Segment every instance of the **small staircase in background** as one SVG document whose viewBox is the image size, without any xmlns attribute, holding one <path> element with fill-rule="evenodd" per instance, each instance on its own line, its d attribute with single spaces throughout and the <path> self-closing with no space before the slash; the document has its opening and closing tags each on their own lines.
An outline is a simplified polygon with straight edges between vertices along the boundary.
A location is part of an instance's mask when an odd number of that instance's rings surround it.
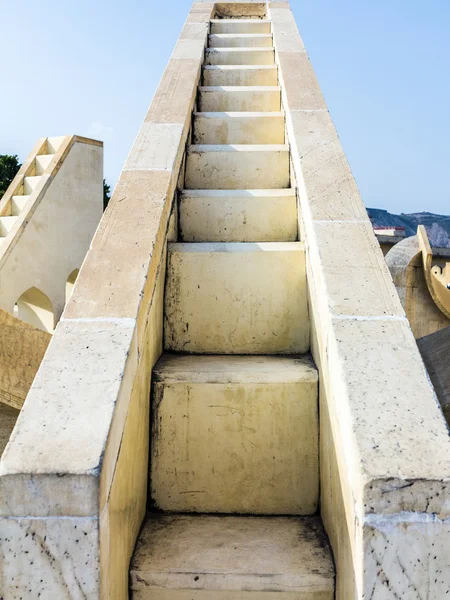
<svg viewBox="0 0 450 600">
<path fill-rule="evenodd" d="M 135 600 L 232 600 L 253 599 L 330 600 L 334 597 L 334 569 L 330 548 L 319 516 L 318 373 L 308 353 L 310 341 L 304 244 L 299 240 L 296 194 L 291 185 L 289 148 L 285 140 L 285 129 L 270 22 L 262 19 L 213 19 L 193 121 L 192 144 L 187 148 L 185 186 L 179 195 L 179 242 L 169 244 L 165 296 L 165 352 L 153 372 L 149 512 L 140 535 L 130 569 L 131 596 Z"/>
<path fill-rule="evenodd" d="M 0 250 L 4 243 L 5 239 L 12 230 L 18 218 L 25 209 L 33 193 L 38 187 L 44 174 L 48 169 L 65 137 L 58 137 L 48 138 L 34 159 L 32 165 L 28 168 L 26 176 L 22 179 L 6 209 L 0 217 Z"/>
</svg>

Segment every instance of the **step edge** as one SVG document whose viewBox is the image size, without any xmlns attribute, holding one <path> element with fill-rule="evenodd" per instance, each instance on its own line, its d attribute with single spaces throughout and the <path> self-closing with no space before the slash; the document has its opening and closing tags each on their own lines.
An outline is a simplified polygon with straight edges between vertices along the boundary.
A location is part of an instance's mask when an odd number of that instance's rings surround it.
<svg viewBox="0 0 450 600">
<path fill-rule="evenodd" d="M 255 38 L 261 39 L 262 38 L 273 38 L 273 33 L 209 33 L 207 37 L 218 37 L 222 39 L 227 38 L 225 39 L 234 38 L 238 38 L 242 39 Z"/>
<path fill-rule="evenodd" d="M 300 593 L 321 593 L 334 592 L 334 574 L 319 574 L 311 572 L 300 575 L 272 573 L 242 574 L 232 571 L 198 571 L 160 570 L 153 570 L 139 569 L 134 567 L 129 570 L 132 579 L 134 575 L 145 582 L 139 581 L 147 590 L 174 589 L 187 591 L 222 592 L 234 592 L 263 593 L 268 591 L 267 584 L 269 579 L 271 586 L 269 591 L 281 593 L 289 592 Z M 176 575 L 182 578 L 186 577 L 192 580 L 192 576 L 197 574 L 205 576 L 220 577 L 224 578 L 231 577 L 236 581 L 236 586 L 221 586 L 208 584 L 204 587 L 194 586 L 187 586 L 185 582 L 161 585 L 161 581 L 166 577 Z M 260 585 L 255 585 L 255 578 L 261 579 Z M 308 578 L 311 582 L 302 584 L 303 578 Z"/>
<path fill-rule="evenodd" d="M 263 47 L 209 47 L 205 48 L 205 52 L 246 52 L 244 53 L 251 52 L 258 52 L 262 51 L 267 52 L 274 53 L 275 49 L 274 47 L 267 47 L 261 46 Z"/>
<path fill-rule="evenodd" d="M 242 18 L 223 18 L 221 19 L 210 19 L 210 22 L 215 24 L 230 23 L 234 24 L 237 23 L 246 23 L 244 24 L 253 23 L 260 23 L 267 24 L 273 22 L 269 19 L 249 18 L 248 19 Z"/>
<path fill-rule="evenodd" d="M 240 119 L 238 118 L 247 119 L 268 118 L 283 119 L 284 121 L 285 113 L 282 111 L 233 111 L 194 111 L 193 115 L 195 119 L 199 119 L 203 118 L 208 119 L 218 118 L 225 119 Z"/>
<path fill-rule="evenodd" d="M 292 242 L 168 242 L 168 254 L 179 253 L 230 253 L 275 252 L 305 252 L 305 244 L 301 241 L 296 241 Z"/>
<path fill-rule="evenodd" d="M 219 92 L 228 93 L 236 92 L 237 91 L 245 93 L 252 92 L 281 92 L 281 86 L 247 86 L 241 85 L 243 86 L 198 86 L 198 90 L 201 92 L 208 92 L 215 93 Z"/>
<path fill-rule="evenodd" d="M 207 189 L 203 190 L 191 190 L 187 189 L 179 191 L 179 198 L 213 198 L 232 197 L 241 198 L 269 198 L 277 196 L 291 198 L 296 196 L 295 188 L 281 188 L 279 189 L 254 189 L 234 190 L 224 189 L 211 190 Z M 248 195 L 249 192 L 253 192 L 255 195 Z"/>
<path fill-rule="evenodd" d="M 231 70 L 229 71 L 236 70 L 278 70 L 278 65 L 274 64 L 268 65 L 203 65 L 203 70 L 212 70 L 210 71 L 217 70 Z"/>
<path fill-rule="evenodd" d="M 223 145 L 211 144 L 191 144 L 187 146 L 187 154 L 197 154 L 201 153 L 203 154 L 208 152 L 213 153 L 253 152 L 289 153 L 289 146 L 285 144 L 227 144 Z"/>
</svg>

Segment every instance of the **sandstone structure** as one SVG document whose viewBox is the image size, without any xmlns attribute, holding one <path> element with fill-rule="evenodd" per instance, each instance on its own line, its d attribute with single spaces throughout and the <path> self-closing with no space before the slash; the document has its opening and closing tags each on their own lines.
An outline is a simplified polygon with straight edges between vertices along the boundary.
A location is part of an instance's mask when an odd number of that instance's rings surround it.
<svg viewBox="0 0 450 600">
<path fill-rule="evenodd" d="M 37 374 L 0 465 L 0 585 L 4 599 L 37 598 L 168 600 L 364 600 L 442 600 L 449 591 L 450 488 L 450 442 L 446 423 L 311 66 L 287 0 L 222 2 L 195 1 L 81 270 L 75 288 Z"/>
<path fill-rule="evenodd" d="M 4 449 L 49 343 L 53 332 L 69 296 L 102 214 L 103 194 L 103 143 L 77 136 L 64 136 L 39 139 L 0 202 L 0 457 Z"/>
<path fill-rule="evenodd" d="M 386 256 L 386 261 L 388 265 L 404 309 L 409 320 L 414 335 L 418 339 L 438 331 L 443 328 L 450 326 L 450 249 L 442 248 L 431 248 L 425 228 L 422 224 L 418 229 L 417 235 L 406 238 L 391 249 Z"/>
</svg>

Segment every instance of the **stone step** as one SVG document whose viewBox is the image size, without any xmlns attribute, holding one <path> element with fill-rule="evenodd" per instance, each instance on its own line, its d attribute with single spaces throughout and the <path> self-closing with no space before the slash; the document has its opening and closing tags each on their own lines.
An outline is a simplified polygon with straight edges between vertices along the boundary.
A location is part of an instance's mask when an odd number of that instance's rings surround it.
<svg viewBox="0 0 450 600">
<path fill-rule="evenodd" d="M 262 34 L 253 34 L 245 33 L 241 34 L 231 33 L 222 33 L 220 34 L 210 34 L 208 37 L 208 46 L 211 48 L 216 48 L 223 47 L 227 48 L 246 47 L 253 47 L 262 48 L 267 47 L 272 48 L 273 44 L 272 33 Z"/>
<path fill-rule="evenodd" d="M 259 145 L 264 144 L 285 144 L 285 120 L 283 112 L 195 112 L 193 122 L 193 144 L 217 144 L 221 145 L 232 144 L 240 145 L 245 144 Z"/>
<path fill-rule="evenodd" d="M 47 153 L 50 154 L 55 154 L 59 149 L 61 145 L 66 138 L 65 136 L 60 136 L 56 137 L 51 137 L 47 138 Z"/>
<path fill-rule="evenodd" d="M 211 19 L 211 34 L 230 33 L 250 33 L 254 34 L 259 33 L 271 33 L 271 20 L 253 19 Z"/>
<path fill-rule="evenodd" d="M 47 168 L 54 157 L 54 155 L 52 154 L 48 154 L 46 155 L 40 155 L 36 156 L 35 161 L 35 173 L 37 176 L 43 174 Z"/>
<path fill-rule="evenodd" d="M 18 216 L 25 207 L 30 197 L 30 195 L 20 195 L 18 196 L 13 196 L 11 202 L 11 212 L 13 216 Z"/>
<path fill-rule="evenodd" d="M 31 195 L 35 188 L 36 189 L 39 184 L 41 180 L 41 176 L 35 176 L 31 177 L 25 177 L 24 179 L 23 190 L 24 195 Z"/>
<path fill-rule="evenodd" d="M 205 51 L 205 65 L 271 65 L 275 64 L 275 60 L 274 49 L 270 48 L 207 48 Z"/>
<path fill-rule="evenodd" d="M 285 145 L 190 145 L 187 149 L 185 184 L 186 189 L 273 189 L 288 188 L 290 184 L 289 146 Z"/>
<path fill-rule="evenodd" d="M 4 217 L 0 217 L 0 236 L 5 238 L 12 229 L 16 221 L 17 217 L 15 216 L 2 216 Z"/>
<path fill-rule="evenodd" d="M 198 104 L 199 112 L 221 112 L 225 111 L 240 112 L 268 112 L 272 111 L 279 112 L 281 109 L 281 90 L 279 86 L 199 86 Z"/>
<path fill-rule="evenodd" d="M 130 595 L 133 600 L 245 600 L 334 600 L 334 570 L 332 556 L 326 536 L 319 517 L 248 517 L 226 516 L 148 515 L 142 528 L 130 567 Z"/>
<path fill-rule="evenodd" d="M 203 84 L 206 86 L 274 86 L 278 85 L 278 69 L 276 65 L 248 65 L 244 66 L 222 65 L 208 65 L 203 67 Z"/>
<path fill-rule="evenodd" d="M 298 236 L 298 222 L 296 197 L 293 189 L 281 189 L 277 190 L 185 190 L 179 194 L 179 218 L 180 240 L 186 242 L 269 242 L 296 241 Z"/>
<path fill-rule="evenodd" d="M 165 349 L 171 351 L 203 354 L 305 354 L 309 349 L 309 321 L 307 299 L 304 244 L 298 242 L 281 243 L 175 243 L 169 244 L 165 302 Z"/>
<path fill-rule="evenodd" d="M 153 373 L 151 452 L 151 499 L 155 507 L 164 511 L 191 513 L 224 513 L 294 515 L 311 515 L 317 511 L 319 490 L 318 443 L 318 380 L 316 368 L 309 358 L 292 358 L 268 356 L 188 356 L 168 354 L 159 359 Z"/>
</svg>

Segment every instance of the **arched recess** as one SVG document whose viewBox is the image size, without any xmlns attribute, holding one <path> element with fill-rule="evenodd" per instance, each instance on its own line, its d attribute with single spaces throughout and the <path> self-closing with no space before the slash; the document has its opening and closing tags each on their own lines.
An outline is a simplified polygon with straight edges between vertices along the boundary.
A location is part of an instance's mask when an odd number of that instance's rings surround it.
<svg viewBox="0 0 450 600">
<path fill-rule="evenodd" d="M 77 268 L 72 271 L 67 280 L 66 285 L 65 298 L 65 302 L 67 303 L 73 291 L 74 286 L 76 280 L 79 273 L 79 269 Z"/>
<path fill-rule="evenodd" d="M 54 329 L 54 313 L 52 304 L 48 297 L 41 291 L 34 286 L 22 294 L 15 304 L 14 311 L 14 316 L 42 330 L 53 333 Z"/>
</svg>

